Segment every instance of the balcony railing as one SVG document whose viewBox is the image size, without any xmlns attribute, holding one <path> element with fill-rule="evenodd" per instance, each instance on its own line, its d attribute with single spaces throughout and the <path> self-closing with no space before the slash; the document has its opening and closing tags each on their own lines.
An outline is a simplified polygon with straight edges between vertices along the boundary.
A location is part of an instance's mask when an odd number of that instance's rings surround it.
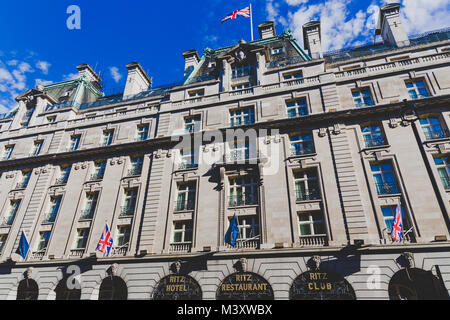
<svg viewBox="0 0 450 320">
<path fill-rule="evenodd" d="M 80 218 L 82 220 L 91 220 L 93 217 L 95 210 L 94 208 L 89 208 L 91 209 L 86 209 L 82 210 Z"/>
<path fill-rule="evenodd" d="M 135 208 L 133 207 L 128 207 L 124 206 L 120 208 L 122 209 L 121 210 L 120 215 L 122 217 L 129 217 L 134 216 L 135 210 Z"/>
<path fill-rule="evenodd" d="M 181 211 L 189 211 L 194 210 L 195 204 L 193 200 L 183 201 L 185 200 L 179 200 L 181 201 L 176 201 L 175 208 L 175 210 L 176 212 Z"/>
<path fill-rule="evenodd" d="M 130 177 L 137 176 L 141 175 L 142 171 L 142 166 L 137 166 L 133 168 L 129 170 L 128 169 L 127 177 Z"/>
<path fill-rule="evenodd" d="M 82 257 L 85 251 L 85 248 L 79 248 L 75 249 L 72 249 L 70 252 L 70 256 L 73 257 Z"/>
<path fill-rule="evenodd" d="M 308 192 L 296 191 L 296 200 L 299 201 L 304 201 L 317 200 L 321 199 L 320 193 L 318 189 L 309 189 Z"/>
<path fill-rule="evenodd" d="M 230 195 L 228 205 L 229 203 L 229 207 L 248 206 L 252 205 L 256 205 L 258 204 L 258 200 L 256 196 L 257 195 L 244 195 L 242 196 L 231 196 Z"/>
<path fill-rule="evenodd" d="M 376 183 L 376 187 L 378 195 L 394 194 L 398 194 L 399 192 L 398 188 L 396 184 L 397 183 Z"/>
<path fill-rule="evenodd" d="M 44 257 L 46 252 L 46 249 L 43 250 L 35 252 L 32 253 L 30 259 L 30 260 L 37 261 L 43 260 Z"/>
<path fill-rule="evenodd" d="M 170 252 L 175 253 L 188 253 L 191 251 L 192 243 L 190 242 L 186 242 L 184 243 L 174 243 L 170 244 Z"/>
<path fill-rule="evenodd" d="M 426 140 L 431 140 L 442 139 L 448 137 L 449 135 L 447 131 L 442 129 L 435 129 L 432 131 L 424 132 Z"/>
<path fill-rule="evenodd" d="M 185 163 L 183 162 L 179 164 L 178 167 L 179 170 L 193 169 L 198 168 L 198 164 L 196 163 L 187 163 L 187 162 Z"/>
<path fill-rule="evenodd" d="M 234 248 L 229 244 L 228 243 L 227 248 L 232 249 L 259 249 L 260 245 L 260 240 L 258 239 L 249 239 L 243 240 L 241 239 L 236 241 L 236 245 Z"/>
<path fill-rule="evenodd" d="M 112 248 L 110 255 L 113 256 L 125 256 L 128 250 L 129 245 L 128 243 L 119 247 L 116 247 Z"/>
<path fill-rule="evenodd" d="M 327 236 L 328 235 L 308 235 L 306 236 L 300 236 L 299 238 L 301 247 L 302 246 L 326 246 L 328 241 Z"/>
<path fill-rule="evenodd" d="M 314 147 L 311 145 L 302 145 L 301 148 L 299 144 L 299 147 L 291 146 L 290 150 L 291 152 L 291 156 L 300 156 L 309 154 L 313 154 L 315 151 L 314 152 Z"/>
<path fill-rule="evenodd" d="M 366 138 L 364 139 L 366 148 L 370 148 L 375 147 L 382 146 L 386 145 L 384 138 L 380 137 L 379 138 L 375 138 L 371 137 L 373 138 Z"/>
</svg>

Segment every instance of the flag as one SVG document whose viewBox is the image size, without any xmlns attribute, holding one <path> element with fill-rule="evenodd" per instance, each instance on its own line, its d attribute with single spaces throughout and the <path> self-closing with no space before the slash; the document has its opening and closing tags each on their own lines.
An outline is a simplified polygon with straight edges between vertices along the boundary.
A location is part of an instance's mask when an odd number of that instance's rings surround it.
<svg viewBox="0 0 450 320">
<path fill-rule="evenodd" d="M 222 19 L 221 23 L 223 24 L 226 21 L 232 19 L 236 19 L 238 15 L 244 16 L 245 17 L 250 18 L 250 12 L 251 14 L 250 7 L 250 6 L 240 10 L 236 10 L 231 13 L 223 19 Z"/>
<path fill-rule="evenodd" d="M 18 248 L 16 252 L 18 254 L 25 260 L 27 256 L 27 254 L 29 250 L 29 244 L 28 240 L 24 231 L 23 230 L 20 239 Z"/>
<path fill-rule="evenodd" d="M 228 230 L 225 236 L 225 240 L 224 238 L 226 244 L 230 244 L 233 248 L 236 246 L 236 241 L 238 237 L 239 233 L 239 230 L 237 222 L 236 213 L 235 213 L 230 223 L 229 229 Z"/>
<path fill-rule="evenodd" d="M 106 253 L 108 256 L 113 245 L 113 241 L 112 236 L 109 230 L 108 224 L 106 224 L 104 231 L 98 244 L 96 250 L 100 252 L 105 253 Z"/>
<path fill-rule="evenodd" d="M 394 222 L 392 228 L 391 237 L 394 242 L 396 242 L 400 243 L 402 240 L 403 227 L 402 216 L 402 212 L 400 203 L 397 204 L 397 205 L 395 217 Z"/>
</svg>

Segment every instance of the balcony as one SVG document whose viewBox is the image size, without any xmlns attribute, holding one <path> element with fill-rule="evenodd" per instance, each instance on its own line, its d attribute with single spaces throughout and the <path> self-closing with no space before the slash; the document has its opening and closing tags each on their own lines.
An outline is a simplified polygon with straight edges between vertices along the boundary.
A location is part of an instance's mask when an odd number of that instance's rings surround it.
<svg viewBox="0 0 450 320">
<path fill-rule="evenodd" d="M 129 177 L 140 176 L 142 172 L 142 166 L 137 166 L 133 168 L 129 170 L 128 169 L 127 177 Z"/>
<path fill-rule="evenodd" d="M 425 132 L 424 133 L 426 140 L 434 140 L 441 139 L 449 137 L 447 130 L 439 129 L 434 129 L 433 131 L 429 131 Z"/>
<path fill-rule="evenodd" d="M 187 253 L 191 252 L 192 243 L 190 242 L 187 242 L 183 243 L 174 243 L 170 244 L 170 250 L 169 248 L 170 253 Z"/>
<path fill-rule="evenodd" d="M 88 181 L 99 181 L 103 180 L 104 174 L 104 172 L 97 172 L 99 173 L 95 173 L 91 175 Z"/>
<path fill-rule="evenodd" d="M 228 206 L 231 208 L 235 207 L 248 206 L 258 205 L 258 201 L 256 195 L 244 195 L 240 196 L 230 196 L 229 199 Z"/>
<path fill-rule="evenodd" d="M 134 216 L 135 210 L 135 208 L 134 207 L 130 207 L 124 206 L 122 207 L 121 208 L 120 217 L 130 217 Z"/>
<path fill-rule="evenodd" d="M 364 138 L 364 140 L 366 148 L 369 148 L 382 146 L 386 145 L 386 144 L 383 137 L 374 138 L 372 137 L 370 138 Z"/>
<path fill-rule="evenodd" d="M 82 257 L 85 251 L 85 248 L 78 248 L 70 250 L 70 256 L 73 257 Z"/>
<path fill-rule="evenodd" d="M 41 250 L 36 252 L 33 252 L 30 257 L 30 260 L 35 261 L 39 261 L 43 260 L 44 257 L 46 252 L 46 249 Z"/>
<path fill-rule="evenodd" d="M 397 183 L 376 183 L 376 187 L 378 195 L 383 195 L 396 194 L 400 193 L 396 184 Z"/>
<path fill-rule="evenodd" d="M 301 201 L 305 201 L 320 200 L 321 198 L 320 191 L 317 189 L 310 189 L 306 192 L 298 191 L 296 191 L 296 201 L 301 202 Z"/>
<path fill-rule="evenodd" d="M 291 146 L 290 151 L 292 157 L 299 156 L 308 155 L 306 154 L 311 154 L 315 153 L 314 147 L 311 145 L 298 145 L 296 146 Z"/>
<path fill-rule="evenodd" d="M 300 245 L 303 246 L 311 247 L 322 246 L 326 246 L 328 243 L 327 235 L 304 235 L 306 236 L 301 236 L 299 237 Z"/>
<path fill-rule="evenodd" d="M 85 209 L 81 211 L 80 221 L 81 220 L 89 220 L 93 219 L 94 214 L 95 210 L 94 208 L 89 208 L 91 209 Z"/>
<path fill-rule="evenodd" d="M 129 246 L 128 242 L 127 244 L 123 245 L 119 247 L 113 247 L 110 253 L 111 256 L 125 256 L 128 250 Z"/>
<path fill-rule="evenodd" d="M 187 200 L 189 201 L 181 200 L 180 201 L 176 201 L 175 209 L 174 210 L 175 212 L 186 211 L 190 211 L 194 210 L 195 204 L 193 200 Z"/>
<path fill-rule="evenodd" d="M 236 241 L 236 245 L 234 248 L 229 244 L 227 244 L 227 248 L 230 249 L 259 249 L 260 245 L 260 240 L 258 239 L 252 238 L 254 239 L 247 239 L 243 240 L 241 239 Z"/>
</svg>

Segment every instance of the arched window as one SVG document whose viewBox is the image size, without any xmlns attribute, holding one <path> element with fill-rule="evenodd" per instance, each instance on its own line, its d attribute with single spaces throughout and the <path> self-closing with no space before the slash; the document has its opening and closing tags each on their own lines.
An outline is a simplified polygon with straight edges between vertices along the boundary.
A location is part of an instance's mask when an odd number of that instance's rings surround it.
<svg viewBox="0 0 450 320">
<path fill-rule="evenodd" d="M 126 283 L 119 277 L 113 276 L 109 276 L 103 280 L 100 287 L 99 296 L 99 300 L 127 300 L 127 295 L 128 295 Z"/>
<path fill-rule="evenodd" d="M 32 279 L 23 279 L 19 284 L 17 294 L 17 300 L 37 300 L 38 298 L 39 291 L 38 284 Z"/>
<path fill-rule="evenodd" d="M 55 287 L 56 296 L 56 300 L 80 300 L 81 296 L 81 289 L 76 289 L 80 287 L 79 283 L 69 280 L 69 277 L 64 277 L 58 284 L 56 288 Z"/>
</svg>

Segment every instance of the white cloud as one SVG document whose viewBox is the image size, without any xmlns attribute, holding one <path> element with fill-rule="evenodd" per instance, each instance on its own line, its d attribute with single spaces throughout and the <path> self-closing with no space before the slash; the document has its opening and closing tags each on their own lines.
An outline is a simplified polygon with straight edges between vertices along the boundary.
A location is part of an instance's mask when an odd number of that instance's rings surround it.
<svg viewBox="0 0 450 320">
<path fill-rule="evenodd" d="M 68 73 L 70 74 L 63 75 L 63 81 L 67 81 L 77 79 L 78 77 L 78 73 Z"/>
<path fill-rule="evenodd" d="M 286 3 L 291 6 L 298 6 L 300 4 L 304 4 L 308 2 L 310 0 L 286 0 Z"/>
<path fill-rule="evenodd" d="M 15 60 L 11 60 L 6 62 L 8 66 L 16 66 L 19 62 L 20 61 L 13 59 Z"/>
<path fill-rule="evenodd" d="M 52 84 L 54 82 L 50 81 L 41 79 L 35 79 L 35 86 L 37 87 L 38 85 L 42 85 L 44 86 Z"/>
<path fill-rule="evenodd" d="M 18 66 L 18 68 L 19 72 L 23 73 L 30 72 L 34 72 L 34 71 L 31 67 L 27 62 L 21 62 Z"/>
<path fill-rule="evenodd" d="M 109 67 L 110 72 L 111 76 L 117 84 L 119 82 L 122 77 L 123 76 L 119 73 L 119 69 L 116 67 Z"/>
<path fill-rule="evenodd" d="M 49 66 L 50 68 L 51 64 L 45 61 L 38 61 L 36 64 L 36 68 L 40 69 L 43 74 L 46 75 L 48 74 Z"/>
</svg>

